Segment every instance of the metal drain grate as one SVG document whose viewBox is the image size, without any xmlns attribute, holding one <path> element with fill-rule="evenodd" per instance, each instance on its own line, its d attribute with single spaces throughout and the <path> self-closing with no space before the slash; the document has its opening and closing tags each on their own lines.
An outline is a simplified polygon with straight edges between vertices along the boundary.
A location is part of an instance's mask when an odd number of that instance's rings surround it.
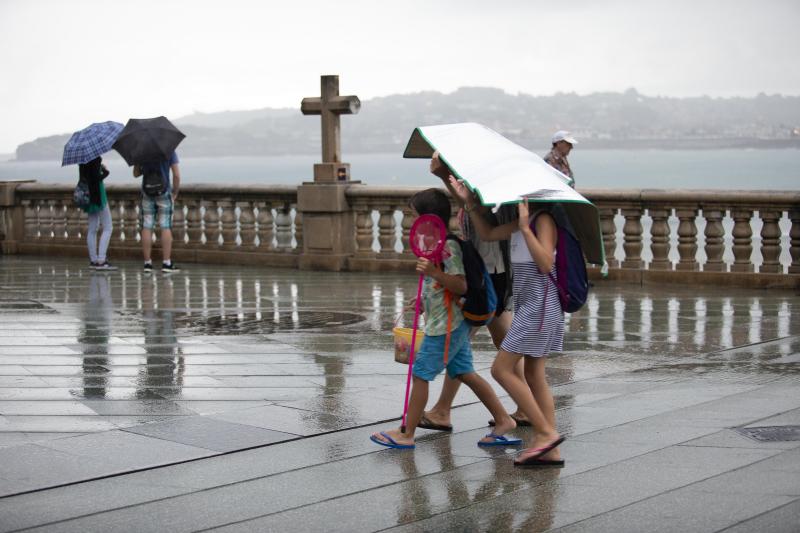
<svg viewBox="0 0 800 533">
<path fill-rule="evenodd" d="M 37 301 L 25 299 L 16 299 L 0 298 L 0 312 L 38 311 L 53 312 L 55 311 L 53 309 Z"/>
<path fill-rule="evenodd" d="M 736 429 L 737 432 L 752 439 L 763 442 L 773 442 L 800 441 L 800 426 L 791 425 L 785 426 L 769 426 L 761 427 L 739 428 Z"/>
<path fill-rule="evenodd" d="M 272 313 L 263 313 L 258 316 L 252 312 L 242 314 L 216 315 L 207 317 L 193 316 L 184 316 L 176 318 L 176 326 L 187 329 L 193 332 L 208 335 L 247 335 L 317 329 L 336 328 L 361 322 L 365 320 L 364 316 L 356 313 L 323 311 L 299 311 L 297 312 L 280 312 L 277 316 Z"/>
</svg>

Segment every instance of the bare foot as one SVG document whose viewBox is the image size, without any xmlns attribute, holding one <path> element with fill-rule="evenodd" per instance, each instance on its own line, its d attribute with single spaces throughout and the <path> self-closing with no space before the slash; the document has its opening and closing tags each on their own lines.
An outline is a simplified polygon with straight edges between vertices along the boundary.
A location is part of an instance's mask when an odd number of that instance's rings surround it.
<svg viewBox="0 0 800 533">
<path fill-rule="evenodd" d="M 526 425 L 523 423 L 528 423 L 529 425 L 529 422 L 527 418 L 523 412 L 519 410 L 518 410 L 510 415 L 518 424 L 519 425 Z M 522 424 L 519 423 L 522 422 Z"/>
<path fill-rule="evenodd" d="M 499 424 L 495 420 L 494 429 L 491 434 L 500 436 L 504 435 L 508 432 L 511 431 L 517 427 L 517 425 L 513 418 L 507 415 L 502 419 L 501 419 Z M 491 437 L 488 436 L 481 439 L 480 442 L 489 443 L 493 442 L 495 440 Z"/>
<path fill-rule="evenodd" d="M 451 426 L 450 412 L 441 412 L 432 410 L 430 411 L 425 411 L 422 416 L 434 424 L 441 426 Z"/>
<path fill-rule="evenodd" d="M 416 443 L 413 438 L 406 435 L 399 430 L 401 429 L 396 429 L 392 430 L 387 430 L 383 432 L 372 433 L 372 439 L 389 446 L 397 445 L 408 446 L 412 446 Z M 391 440 L 387 440 L 387 435 Z"/>
<path fill-rule="evenodd" d="M 536 456 L 541 453 L 543 448 L 549 447 L 554 442 L 560 438 L 559 434 L 555 433 L 551 435 L 545 434 L 546 435 L 537 434 L 531 444 L 530 448 L 521 451 L 517 456 L 517 461 L 522 461 L 533 456 Z M 538 456 L 539 459 L 554 460 L 559 460 L 561 457 L 557 447 L 548 452 Z"/>
</svg>

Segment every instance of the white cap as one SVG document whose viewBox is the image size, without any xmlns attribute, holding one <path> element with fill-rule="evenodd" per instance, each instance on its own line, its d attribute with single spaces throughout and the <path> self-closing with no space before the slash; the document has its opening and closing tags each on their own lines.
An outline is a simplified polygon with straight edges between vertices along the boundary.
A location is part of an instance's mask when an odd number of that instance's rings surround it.
<svg viewBox="0 0 800 533">
<path fill-rule="evenodd" d="M 552 139 L 552 143 L 554 144 L 558 142 L 563 140 L 572 145 L 578 144 L 577 140 L 575 140 L 571 133 L 564 130 L 560 130 L 553 134 Z"/>
</svg>

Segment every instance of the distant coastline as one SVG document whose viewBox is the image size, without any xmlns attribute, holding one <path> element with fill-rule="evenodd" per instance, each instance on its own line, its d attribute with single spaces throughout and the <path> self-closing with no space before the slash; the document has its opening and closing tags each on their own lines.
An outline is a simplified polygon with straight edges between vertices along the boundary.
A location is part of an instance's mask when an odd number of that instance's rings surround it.
<svg viewBox="0 0 800 533">
<path fill-rule="evenodd" d="M 422 125 L 464 122 L 477 122 L 488 126 L 515 142 L 528 148 L 547 146 L 554 130 L 567 128 L 575 135 L 584 149 L 650 149 L 673 150 L 762 149 L 800 148 L 800 96 L 760 95 L 750 98 L 675 98 L 643 95 L 633 89 L 620 93 L 596 93 L 585 95 L 559 93 L 549 96 L 510 94 L 496 88 L 466 87 L 447 94 L 432 91 L 385 96 L 364 101 L 358 115 L 342 117 L 342 148 L 345 153 L 394 153 L 402 151 L 413 129 Z M 182 155 L 195 157 L 270 156 L 318 154 L 320 149 L 319 117 L 303 116 L 297 108 L 265 108 L 253 110 L 196 113 L 173 120 L 187 136 L 180 148 Z M 59 159 L 70 133 L 37 138 L 17 146 L 15 160 L 28 161 Z"/>
</svg>

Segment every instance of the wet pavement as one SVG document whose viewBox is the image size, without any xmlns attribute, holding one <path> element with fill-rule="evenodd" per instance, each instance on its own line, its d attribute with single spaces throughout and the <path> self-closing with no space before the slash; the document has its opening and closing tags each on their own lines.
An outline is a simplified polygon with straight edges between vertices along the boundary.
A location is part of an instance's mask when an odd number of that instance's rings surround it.
<svg viewBox="0 0 800 533">
<path fill-rule="evenodd" d="M 787 291 L 754 291 L 698 287 L 644 287 L 597 284 L 585 309 L 567 318 L 565 352 L 548 360 L 548 372 L 557 402 L 559 430 L 569 437 L 561 449 L 567 463 L 563 470 L 523 471 L 511 466 L 512 450 L 486 450 L 475 445 L 486 432 L 487 412 L 464 386 L 457 396 L 453 435 L 421 430 L 415 452 L 382 449 L 368 440 L 369 433 L 395 425 L 401 416 L 406 367 L 394 362 L 390 331 L 404 301 L 416 293 L 414 275 L 318 273 L 266 268 L 190 265 L 181 273 L 144 275 L 136 262 L 123 264 L 118 272 L 92 274 L 81 260 L 0 257 L 0 530 L 85 531 L 379 531 L 798 531 L 800 508 L 800 295 Z M 474 342 L 476 369 L 488 379 L 494 349 L 483 331 Z"/>
</svg>

